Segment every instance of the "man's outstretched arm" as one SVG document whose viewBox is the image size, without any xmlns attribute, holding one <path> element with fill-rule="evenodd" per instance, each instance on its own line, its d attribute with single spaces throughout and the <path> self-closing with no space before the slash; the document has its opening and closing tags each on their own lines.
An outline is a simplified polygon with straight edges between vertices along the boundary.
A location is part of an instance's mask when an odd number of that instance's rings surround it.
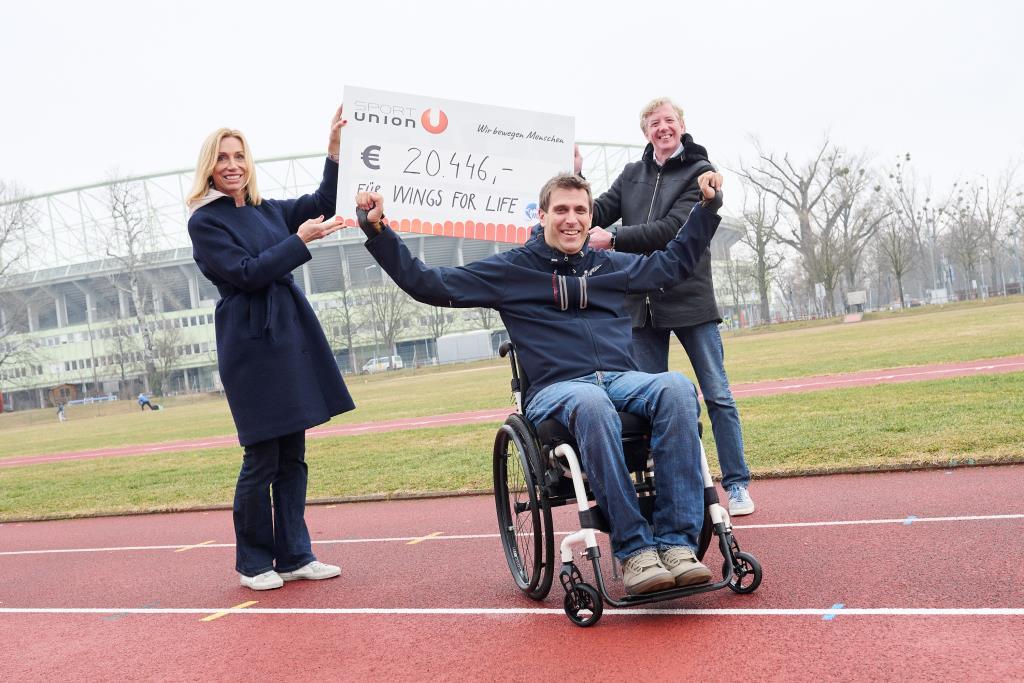
<svg viewBox="0 0 1024 683">
<path fill-rule="evenodd" d="M 384 200 L 380 194 L 362 192 L 356 195 L 357 214 L 361 228 L 368 239 L 365 246 L 377 262 L 398 286 L 416 300 L 430 305 L 452 307 L 479 307 L 496 308 L 501 304 L 505 276 L 508 266 L 504 260 L 494 256 L 459 267 L 429 267 L 411 254 L 398 234 L 382 223 Z"/>
<path fill-rule="evenodd" d="M 628 291 L 632 293 L 646 292 L 671 286 L 690 276 L 714 235 L 721 220 L 717 213 L 722 205 L 722 194 L 709 185 L 703 192 L 705 198 L 692 209 L 684 225 L 662 251 L 657 251 L 649 256 L 619 253 L 614 256 L 629 276 Z"/>
</svg>

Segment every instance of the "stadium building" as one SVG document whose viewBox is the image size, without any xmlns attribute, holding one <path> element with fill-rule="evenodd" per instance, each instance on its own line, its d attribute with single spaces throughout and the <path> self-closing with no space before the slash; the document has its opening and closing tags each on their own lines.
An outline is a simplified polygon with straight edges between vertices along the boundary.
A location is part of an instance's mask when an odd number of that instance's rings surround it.
<svg viewBox="0 0 1024 683">
<path fill-rule="evenodd" d="M 157 375 L 148 378 L 162 394 L 219 390 L 213 315 L 218 294 L 194 264 L 186 229 L 187 215 L 184 198 L 193 181 L 191 169 L 124 179 L 19 199 L 31 225 L 22 244 L 6 249 L 7 273 L 0 285 L 0 388 L 6 410 L 46 407 L 58 402 L 134 396 L 146 383 L 143 334 L 149 333 Z M 399 355 L 407 367 L 437 362 L 437 337 L 477 329 L 492 329 L 495 345 L 503 333 L 498 315 L 473 309 L 431 309 L 397 293 L 362 245 L 362 232 L 350 228 L 308 245 L 313 258 L 293 274 L 319 315 L 343 373 L 359 372 L 372 359 Z M 317 154 L 257 161 L 258 182 L 263 196 L 286 198 L 312 191 L 319 184 L 323 155 Z M 430 266 L 459 266 L 514 245 L 452 237 L 404 235 L 411 250 Z M 585 173 L 599 196 L 628 162 L 640 158 L 642 146 L 580 143 Z M 739 237 L 737 221 L 726 217 L 712 245 L 713 261 L 723 261 Z"/>
</svg>

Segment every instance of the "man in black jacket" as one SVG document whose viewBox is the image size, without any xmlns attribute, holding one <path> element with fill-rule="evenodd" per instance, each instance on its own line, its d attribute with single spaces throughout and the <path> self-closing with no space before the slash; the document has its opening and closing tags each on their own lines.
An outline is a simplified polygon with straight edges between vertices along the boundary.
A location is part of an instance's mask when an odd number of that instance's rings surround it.
<svg viewBox="0 0 1024 683">
<path fill-rule="evenodd" d="M 706 249 L 692 277 L 665 290 L 628 296 L 627 309 L 633 320 L 633 353 L 641 371 L 655 373 L 668 371 L 669 333 L 675 334 L 685 349 L 699 383 L 711 421 L 722 474 L 722 485 L 729 495 L 729 510 L 732 515 L 752 514 L 755 506 L 748 492 L 750 476 L 745 460 L 740 420 L 724 368 L 724 352 L 718 325 L 721 321 L 714 293 L 710 249 Z M 647 255 L 663 248 L 675 235 L 700 197 L 699 182 L 702 178 L 718 189 L 723 179 L 709 162 L 706 150 L 686 134 L 682 110 L 666 97 L 650 101 L 641 113 L 641 129 L 649 142 L 640 161 L 628 164 L 609 189 L 594 201 L 593 221 L 595 226 L 591 231 L 590 247 Z M 577 152 L 576 173 L 581 173 L 582 161 Z M 622 225 L 613 231 L 606 229 L 621 219 Z"/>
<path fill-rule="evenodd" d="M 593 492 L 610 523 L 612 551 L 623 563 L 623 582 L 628 593 L 635 594 L 706 582 L 712 575 L 694 554 L 703 518 L 703 488 L 697 420 L 699 412 L 695 386 L 679 373 L 638 373 L 629 349 L 631 322 L 622 305 L 627 293 L 655 290 L 678 282 L 692 272 L 717 227 L 721 195 L 708 186 L 703 203 L 695 207 L 678 236 L 650 257 L 588 249 L 592 199 L 589 184 L 577 175 L 563 174 L 551 179 L 540 192 L 539 213 L 542 228 L 523 246 L 458 267 L 430 268 L 412 256 L 397 234 L 382 224 L 384 198 L 379 194 L 360 192 L 356 199 L 368 251 L 399 286 L 419 302 L 448 307 L 491 307 L 499 312 L 531 383 L 525 399 L 524 413 L 535 425 L 549 418 L 558 420 L 575 435 Z M 649 418 L 657 494 L 652 525 L 643 518 L 622 450 L 619 410 Z"/>
</svg>

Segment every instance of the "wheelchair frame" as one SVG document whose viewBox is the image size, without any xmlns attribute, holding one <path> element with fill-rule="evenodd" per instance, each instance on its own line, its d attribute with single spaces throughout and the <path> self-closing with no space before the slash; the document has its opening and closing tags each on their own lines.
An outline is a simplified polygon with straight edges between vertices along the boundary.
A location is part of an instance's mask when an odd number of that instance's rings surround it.
<svg viewBox="0 0 1024 683">
<path fill-rule="evenodd" d="M 717 536 L 723 560 L 722 580 L 618 598 L 609 594 L 602 572 L 596 531 L 608 531 L 608 524 L 599 508 L 588 505 L 594 498 L 586 485 L 579 457 L 572 445 L 555 436 L 551 443 L 542 443 L 523 414 L 522 398 L 526 377 L 521 377 L 514 346 L 506 341 L 499 349 L 500 356 L 509 357 L 512 370 L 512 391 L 518 412 L 510 415 L 496 434 L 493 456 L 494 491 L 499 530 L 505 557 L 517 587 L 529 597 L 538 601 L 546 598 L 553 582 L 554 562 L 554 535 L 551 508 L 576 503 L 581 529 L 568 534 L 560 543 L 561 569 L 558 576 L 565 592 L 563 607 L 568 617 L 578 626 L 591 626 L 600 619 L 605 603 L 616 608 L 663 601 L 728 588 L 738 593 L 752 593 L 762 580 L 762 568 L 754 556 L 739 549 L 727 510 L 720 504 L 703 447 L 701 453 L 704 484 L 705 517 L 696 554 L 702 560 L 713 534 Z M 644 516 L 649 520 L 654 501 L 652 464 L 646 443 L 650 433 L 624 430 L 623 442 Z M 591 562 L 597 588 L 585 582 L 574 560 L 573 546 L 583 543 L 581 555 Z"/>
</svg>

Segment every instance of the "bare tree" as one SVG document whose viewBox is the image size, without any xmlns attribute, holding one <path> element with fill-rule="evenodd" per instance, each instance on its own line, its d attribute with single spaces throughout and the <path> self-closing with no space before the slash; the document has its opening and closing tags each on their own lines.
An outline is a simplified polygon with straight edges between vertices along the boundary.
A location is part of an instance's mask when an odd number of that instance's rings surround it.
<svg viewBox="0 0 1024 683">
<path fill-rule="evenodd" d="M 27 249 L 26 239 L 28 230 L 36 224 L 36 216 L 30 203 L 23 200 L 23 192 L 18 188 L 0 181 L 0 288 L 4 287 L 6 277 L 17 269 L 25 257 Z"/>
<path fill-rule="evenodd" d="M 354 373 L 356 369 L 356 360 L 354 354 L 353 338 L 361 324 L 361 320 L 356 314 L 356 308 L 352 305 L 351 294 L 347 291 L 341 291 L 336 298 L 322 302 L 319 315 L 325 335 L 332 350 L 343 348 L 347 349 L 348 371 Z"/>
<path fill-rule="evenodd" d="M 1014 214 L 1013 205 L 1014 195 L 1013 188 L 1017 167 L 1011 164 L 998 178 L 994 179 L 983 176 L 978 189 L 977 222 L 981 235 L 984 257 L 988 262 L 993 286 L 997 286 L 996 278 L 1002 270 L 999 266 L 1003 236 L 1013 223 Z M 1002 289 L 1005 293 L 1005 276 L 1002 276 Z"/>
<path fill-rule="evenodd" d="M 112 181 L 108 187 L 112 226 L 107 238 L 106 253 L 118 262 L 121 277 L 113 280 L 114 284 L 129 296 L 135 311 L 135 317 L 142 343 L 141 350 L 145 373 L 143 377 L 145 392 L 150 393 L 157 376 L 153 335 L 151 324 L 151 302 L 144 285 L 144 255 L 155 249 L 156 237 L 144 200 L 139 196 L 137 188 L 127 181 Z"/>
<path fill-rule="evenodd" d="M 37 217 L 30 203 L 23 200 L 23 193 L 17 187 L 0 182 L 0 377 L 4 377 L 6 382 L 14 383 L 28 372 L 25 367 L 36 359 L 35 347 L 22 336 L 29 328 L 29 309 L 32 302 L 24 293 L 8 288 L 10 276 L 21 268 L 27 254 L 27 235 L 36 223 Z"/>
<path fill-rule="evenodd" d="M 799 272 L 803 267 L 783 260 L 779 267 L 772 274 L 772 279 L 776 290 L 779 294 L 786 312 L 784 317 L 790 320 L 797 319 L 807 314 L 807 310 L 802 303 L 810 297 L 806 287 L 806 279 L 799 277 Z"/>
<path fill-rule="evenodd" d="M 775 231 L 779 220 L 779 200 L 760 187 L 750 185 L 750 193 L 745 186 L 742 220 L 743 230 L 740 241 L 752 251 L 754 258 L 754 266 L 753 281 L 759 297 L 760 318 L 762 324 L 770 323 L 770 302 L 769 295 L 772 274 L 783 261 L 783 256 L 777 252 L 773 253 L 772 246 L 779 241 Z"/>
<path fill-rule="evenodd" d="M 179 364 L 183 355 L 183 335 L 181 329 L 169 324 L 163 324 L 153 335 L 153 348 L 156 371 L 151 389 L 156 395 L 162 395 L 166 389 L 169 376 Z M 165 319 L 164 323 L 170 322 Z"/>
<path fill-rule="evenodd" d="M 978 269 L 983 256 L 984 237 L 977 216 L 977 210 L 980 191 L 978 187 L 962 186 L 958 189 L 954 182 L 953 195 L 945 204 L 944 216 L 946 227 L 946 247 L 962 270 L 966 298 L 975 298 L 975 284 L 978 278 Z"/>
<path fill-rule="evenodd" d="M 356 373 L 356 361 L 354 353 L 353 337 L 360 326 L 360 322 L 354 302 L 354 293 L 351 291 L 343 270 L 341 274 L 341 289 L 334 298 L 324 302 L 319 315 L 329 343 L 332 349 L 346 348 L 349 368 L 349 372 Z"/>
<path fill-rule="evenodd" d="M 480 329 L 489 330 L 495 327 L 498 320 L 498 314 L 494 309 L 488 308 L 477 308 L 473 310 L 473 318 Z"/>
<path fill-rule="evenodd" d="M 901 308 L 906 308 L 906 301 L 904 283 L 904 277 L 911 267 L 918 250 L 912 224 L 902 220 L 899 216 L 891 216 L 882 222 L 882 226 L 878 233 L 877 246 L 880 256 L 885 262 L 895 278 L 900 301 Z"/>
<path fill-rule="evenodd" d="M 845 287 L 847 292 L 857 287 L 857 278 L 862 269 L 863 253 L 885 219 L 892 213 L 883 200 L 882 187 L 876 180 L 874 173 L 868 171 L 863 160 L 858 160 L 851 172 L 840 177 L 835 185 L 837 218 L 835 227 L 839 245 L 841 267 L 845 275 Z"/>
<path fill-rule="evenodd" d="M 1007 235 L 1016 268 L 1016 275 L 1017 293 L 1024 293 L 1024 268 L 1022 268 L 1021 253 L 1021 242 L 1024 237 L 1024 192 L 1018 191 L 1016 194 L 1013 210 L 1014 220 L 1014 225 L 1007 231 Z"/>
<path fill-rule="evenodd" d="M 754 286 L 753 277 L 753 266 L 745 262 L 736 260 L 727 255 L 722 268 L 732 301 L 738 318 L 742 316 L 741 312 L 746 303 L 746 294 Z"/>
<path fill-rule="evenodd" d="M 910 164 L 912 156 L 908 153 L 899 158 L 888 176 L 889 182 L 886 187 L 886 200 L 891 211 L 896 215 L 913 237 L 921 262 L 928 261 L 928 274 L 925 278 L 925 285 L 937 289 L 941 280 L 937 275 L 938 261 L 935 254 L 938 238 L 938 229 L 943 209 L 942 203 L 933 201 L 928 183 L 919 181 Z"/>
<path fill-rule="evenodd" d="M 794 165 L 787 154 L 780 159 L 773 153 L 766 153 L 755 143 L 759 161 L 752 167 L 741 166 L 740 176 L 755 187 L 779 200 L 792 214 L 789 229 L 776 231 L 779 240 L 795 249 L 800 254 L 809 282 L 823 282 L 828 296 L 826 305 L 830 312 L 835 312 L 831 296 L 840 272 L 839 243 L 832 231 L 842 204 L 833 200 L 826 208 L 826 198 L 836 181 L 851 171 L 841 160 L 843 153 L 826 139 L 812 160 L 802 165 Z"/>
<path fill-rule="evenodd" d="M 424 315 L 426 319 L 428 331 L 430 336 L 436 339 L 444 335 L 451 327 L 454 321 L 454 315 L 446 308 L 426 305 L 424 308 Z"/>
<path fill-rule="evenodd" d="M 395 341 L 407 322 L 407 315 L 413 300 L 400 289 L 391 279 L 387 278 L 385 282 L 371 282 L 365 289 L 370 305 L 371 321 L 379 333 L 388 355 L 393 354 L 395 349 Z"/>
</svg>

